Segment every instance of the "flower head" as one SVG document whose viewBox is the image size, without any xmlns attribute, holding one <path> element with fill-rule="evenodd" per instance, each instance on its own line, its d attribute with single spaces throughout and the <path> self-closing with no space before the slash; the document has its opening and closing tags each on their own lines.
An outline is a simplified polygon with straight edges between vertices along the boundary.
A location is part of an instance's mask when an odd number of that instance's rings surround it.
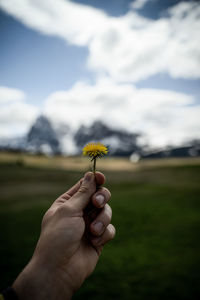
<svg viewBox="0 0 200 300">
<path fill-rule="evenodd" d="M 108 153 L 108 150 L 106 146 L 100 143 L 90 143 L 86 145 L 83 149 L 83 155 L 86 155 L 92 158 L 92 160 L 97 159 L 95 158 L 100 158 Z"/>
</svg>

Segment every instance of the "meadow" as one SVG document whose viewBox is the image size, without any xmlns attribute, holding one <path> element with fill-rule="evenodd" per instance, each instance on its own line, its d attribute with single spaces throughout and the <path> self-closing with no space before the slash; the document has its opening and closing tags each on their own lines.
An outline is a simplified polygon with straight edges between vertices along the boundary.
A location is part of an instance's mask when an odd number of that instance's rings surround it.
<svg viewBox="0 0 200 300">
<path fill-rule="evenodd" d="M 181 160 L 140 162 L 135 167 L 125 160 L 115 159 L 109 159 L 105 168 L 99 163 L 99 170 L 103 169 L 107 179 L 106 186 L 112 191 L 112 198 L 110 204 L 113 210 L 113 222 L 117 231 L 115 239 L 105 247 L 94 273 L 84 284 L 74 297 L 75 300 L 84 299 L 105 300 L 109 299 L 138 300 L 150 299 L 155 300 L 176 299 L 199 299 L 200 291 L 200 170 L 200 160 Z M 0 281 L 1 288 L 10 285 L 31 257 L 40 232 L 41 219 L 45 211 L 58 196 L 66 190 L 80 178 L 88 167 L 87 163 L 83 164 L 81 158 L 74 158 L 76 167 L 64 158 L 60 164 L 60 158 L 29 157 L 7 156 L 1 154 L 0 159 Z M 66 168 L 62 167 L 65 162 Z M 33 163 L 36 159 L 38 163 Z"/>
</svg>

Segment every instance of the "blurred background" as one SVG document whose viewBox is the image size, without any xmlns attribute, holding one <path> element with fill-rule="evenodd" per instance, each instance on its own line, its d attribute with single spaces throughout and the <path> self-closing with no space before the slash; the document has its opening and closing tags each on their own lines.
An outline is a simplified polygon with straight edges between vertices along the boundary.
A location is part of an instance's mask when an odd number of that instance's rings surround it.
<svg viewBox="0 0 200 300">
<path fill-rule="evenodd" d="M 114 241 L 106 247 L 95 272 L 76 295 L 74 299 L 115 299 L 192 299 L 197 299 L 200 292 L 200 257 L 199 231 L 200 227 L 200 171 L 200 1 L 156 0 L 56 0 L 0 0 L 0 190 L 0 225 L 2 229 L 0 236 L 0 250 L 1 288 L 10 284 L 30 258 L 39 234 L 42 215 L 56 197 L 77 181 L 91 167 L 88 159 L 81 156 L 82 146 L 91 141 L 100 141 L 109 147 L 109 156 L 98 161 L 97 168 L 105 173 L 108 187 L 112 193 L 113 222 L 117 229 L 117 235 Z"/>
</svg>

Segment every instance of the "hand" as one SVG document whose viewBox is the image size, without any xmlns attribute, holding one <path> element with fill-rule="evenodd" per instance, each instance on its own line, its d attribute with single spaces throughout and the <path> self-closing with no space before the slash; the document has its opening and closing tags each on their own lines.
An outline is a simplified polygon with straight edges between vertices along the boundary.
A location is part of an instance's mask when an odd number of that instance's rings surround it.
<svg viewBox="0 0 200 300">
<path fill-rule="evenodd" d="M 104 244 L 113 238 L 115 234 L 115 230 L 114 226 L 110 224 L 112 212 L 111 207 L 106 203 L 109 201 L 111 194 L 106 188 L 100 187 L 105 181 L 105 176 L 97 171 L 95 175 L 89 171 L 79 182 L 55 201 L 43 217 L 41 234 L 33 256 L 30 262 L 14 282 L 13 287 L 21 300 L 26 299 L 50 299 L 66 299 L 71 299 L 72 295 L 81 285 L 86 278 L 91 274 L 95 267 Z"/>
</svg>

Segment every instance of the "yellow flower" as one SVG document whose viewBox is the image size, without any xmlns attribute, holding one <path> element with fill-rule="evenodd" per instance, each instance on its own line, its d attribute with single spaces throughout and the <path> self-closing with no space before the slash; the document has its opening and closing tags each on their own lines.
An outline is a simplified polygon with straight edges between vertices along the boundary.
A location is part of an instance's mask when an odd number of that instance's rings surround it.
<svg viewBox="0 0 200 300">
<path fill-rule="evenodd" d="M 100 143 L 88 143 L 83 149 L 83 155 L 84 155 L 88 156 L 92 158 L 91 161 L 94 161 L 93 171 L 95 174 L 96 166 L 96 159 L 99 158 L 100 158 L 108 153 L 108 150 L 106 146 Z"/>
<path fill-rule="evenodd" d="M 83 149 L 83 155 L 87 155 L 91 157 L 93 158 L 91 159 L 102 157 L 102 156 L 107 154 L 108 152 L 108 150 L 106 146 L 100 143 L 90 143 L 86 145 Z"/>
</svg>

